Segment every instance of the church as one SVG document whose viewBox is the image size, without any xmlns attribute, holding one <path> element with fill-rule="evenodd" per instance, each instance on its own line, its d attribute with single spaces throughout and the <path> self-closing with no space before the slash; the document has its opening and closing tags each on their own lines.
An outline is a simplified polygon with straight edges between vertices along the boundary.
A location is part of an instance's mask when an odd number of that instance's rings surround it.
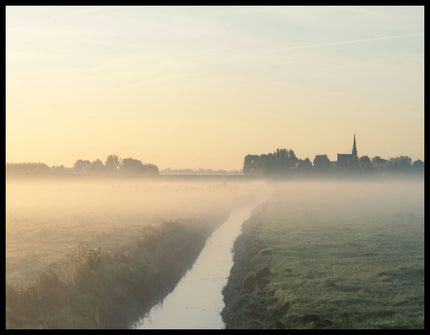
<svg viewBox="0 0 430 335">
<path fill-rule="evenodd" d="M 337 154 L 337 166 L 346 166 L 349 159 L 353 158 L 357 158 L 357 153 L 356 144 L 355 133 L 354 136 L 352 154 Z"/>
</svg>

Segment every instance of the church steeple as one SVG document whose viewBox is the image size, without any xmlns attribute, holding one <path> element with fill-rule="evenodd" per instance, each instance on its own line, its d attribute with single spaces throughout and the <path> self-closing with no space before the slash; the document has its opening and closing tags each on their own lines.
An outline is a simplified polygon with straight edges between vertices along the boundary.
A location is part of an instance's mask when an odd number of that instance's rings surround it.
<svg viewBox="0 0 430 335">
<path fill-rule="evenodd" d="M 354 139 L 353 144 L 352 155 L 355 157 L 357 157 L 356 140 L 355 137 L 355 132 L 354 135 Z"/>
</svg>

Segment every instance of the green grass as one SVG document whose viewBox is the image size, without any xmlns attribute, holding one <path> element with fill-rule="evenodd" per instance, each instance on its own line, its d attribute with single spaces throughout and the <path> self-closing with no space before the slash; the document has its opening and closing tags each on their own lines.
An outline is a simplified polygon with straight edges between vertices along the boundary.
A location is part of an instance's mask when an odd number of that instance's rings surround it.
<svg viewBox="0 0 430 335">
<path fill-rule="evenodd" d="M 235 263 L 227 286 L 224 291 L 226 306 L 222 314 L 228 328 L 379 328 L 424 328 L 424 226 L 422 212 L 406 205 L 407 200 L 403 200 L 403 206 L 379 207 L 385 197 L 373 198 L 367 193 L 360 205 L 368 210 L 358 210 L 355 201 L 345 202 L 342 210 L 337 210 L 335 199 L 329 200 L 338 189 L 329 189 L 319 201 L 307 202 L 305 196 L 301 203 L 296 196 L 296 206 L 291 206 L 291 199 L 284 188 L 244 225 L 244 231 L 235 244 Z M 267 267 L 271 271 L 265 282 L 249 290 L 249 275 Z M 277 310 L 285 302 L 289 303 L 288 311 L 279 315 L 268 310 Z"/>
<path fill-rule="evenodd" d="M 204 244 L 209 233 L 225 220 L 230 212 L 256 198 L 265 186 L 263 182 L 241 182 L 218 179 L 208 180 L 142 180 L 126 179 L 68 180 L 59 178 L 55 180 L 7 180 L 6 191 L 6 328 L 127 328 L 170 291 L 194 261 Z"/>
<path fill-rule="evenodd" d="M 200 224 L 210 218 L 219 214 L 232 212 L 236 207 L 248 202 L 255 197 L 254 193 L 262 183 L 215 180 L 200 180 L 196 181 L 170 180 L 100 179 L 94 180 L 70 179 L 60 180 L 6 180 L 6 282 L 11 285 L 20 287 L 28 285 L 42 272 L 61 265 L 82 240 L 92 248 L 102 247 L 104 251 L 113 252 L 123 245 L 127 245 L 148 226 L 161 224 L 166 221 L 196 222 Z"/>
<path fill-rule="evenodd" d="M 32 284 L 26 287 L 16 288 L 6 284 L 6 328 L 52 328 L 56 329 L 73 328 L 127 328 L 154 304 L 164 297 L 175 285 L 197 257 L 212 229 L 216 226 L 214 222 L 222 223 L 224 218 L 216 217 L 212 225 L 184 224 L 177 222 L 168 222 L 156 227 L 148 227 L 132 242 L 118 250 L 115 254 L 104 252 L 101 248 L 93 249 L 81 243 L 70 259 L 54 271 L 50 270 L 41 273 Z"/>
</svg>

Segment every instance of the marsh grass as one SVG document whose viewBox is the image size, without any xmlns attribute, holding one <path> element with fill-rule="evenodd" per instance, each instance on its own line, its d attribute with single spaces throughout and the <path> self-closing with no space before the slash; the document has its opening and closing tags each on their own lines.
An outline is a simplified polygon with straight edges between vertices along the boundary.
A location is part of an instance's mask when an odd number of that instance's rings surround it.
<svg viewBox="0 0 430 335">
<path fill-rule="evenodd" d="M 228 328 L 348 328 L 363 329 L 396 328 L 424 328 L 424 232 L 423 212 L 407 205 L 407 199 L 398 198 L 404 205 L 380 208 L 376 197 L 362 200 L 360 208 L 368 206 L 366 211 L 357 210 L 353 200 L 339 211 L 329 199 L 334 195 L 328 190 L 321 202 L 292 206 L 285 188 L 257 214 L 244 225 L 243 233 L 235 243 L 234 265 L 228 285 L 224 290 L 226 307 L 222 314 Z M 249 276 L 263 268 L 271 269 L 267 284 L 249 286 Z M 282 302 L 289 302 L 288 312 L 279 314 L 267 312 L 278 309 Z M 319 206 L 323 200 L 326 206 Z"/>
<path fill-rule="evenodd" d="M 6 328 L 127 328 L 169 292 L 197 257 L 211 231 L 224 222 L 231 211 L 257 197 L 264 184 L 260 182 L 252 183 L 225 182 L 221 180 L 178 181 L 119 179 L 94 180 L 7 180 L 6 205 Z"/>
<path fill-rule="evenodd" d="M 222 180 L 171 180 L 103 179 L 89 180 L 76 178 L 64 180 L 60 178 L 51 180 L 36 179 L 22 180 L 6 179 L 6 281 L 9 285 L 21 287 L 29 284 L 42 272 L 61 265 L 82 241 L 92 248 L 102 247 L 104 251 L 113 252 L 122 245 L 127 245 L 147 227 L 160 225 L 165 221 L 197 222 L 200 224 L 208 218 L 231 212 L 242 203 L 246 203 L 258 193 L 262 186 L 261 182 L 250 183 L 228 182 Z"/>
<path fill-rule="evenodd" d="M 214 226 L 182 224 L 178 222 L 166 222 L 156 227 L 148 227 L 131 243 L 119 249 L 114 254 L 105 252 L 100 248 L 94 249 L 83 243 L 79 245 L 69 259 L 59 268 L 42 272 L 31 285 L 21 288 L 14 288 L 10 285 L 6 285 L 6 328 L 53 328 L 57 329 L 72 328 L 126 328 L 175 286 L 186 270 L 190 267 L 204 245 L 207 237 Z M 223 222 L 217 218 L 216 222 Z"/>
</svg>

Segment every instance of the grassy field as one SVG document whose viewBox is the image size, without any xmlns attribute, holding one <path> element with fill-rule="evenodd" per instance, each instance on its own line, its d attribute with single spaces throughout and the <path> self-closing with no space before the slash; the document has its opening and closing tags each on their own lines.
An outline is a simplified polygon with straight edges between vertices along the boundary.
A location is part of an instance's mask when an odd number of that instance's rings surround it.
<svg viewBox="0 0 430 335">
<path fill-rule="evenodd" d="M 81 243 L 70 259 L 62 263 L 61 268 L 40 273 L 34 282 L 26 287 L 16 288 L 6 284 L 6 328 L 17 328 L 79 329 L 86 328 L 127 328 L 155 303 L 161 299 L 171 290 L 197 257 L 211 231 L 207 225 L 186 225 L 176 222 L 168 222 L 156 227 L 149 226 L 137 236 L 136 240 L 122 247 L 114 253 L 104 252 L 101 248 L 93 249 Z"/>
<path fill-rule="evenodd" d="M 174 181 L 139 179 L 58 179 L 53 180 L 43 179 L 6 180 L 6 279 L 8 284 L 22 286 L 29 284 L 41 272 L 53 266 L 58 266 L 75 251 L 81 241 L 93 248 L 101 247 L 104 251 L 112 251 L 133 241 L 145 227 L 174 221 L 203 224 L 211 222 L 213 217 L 226 215 L 232 210 L 254 197 L 263 184 L 259 182 L 251 183 L 229 182 L 222 179 L 193 181 L 179 179 Z"/>
<path fill-rule="evenodd" d="M 43 180 L 7 181 L 6 208 L 6 328 L 127 328 L 174 287 L 183 274 L 192 264 L 198 255 L 211 231 L 225 221 L 231 211 L 257 197 L 266 188 L 262 182 L 245 183 L 217 180 L 180 181 L 117 179 L 101 180 L 94 181 L 82 180 Z"/>
<path fill-rule="evenodd" d="M 279 183 L 274 198 L 263 206 L 243 227 L 243 233 L 235 243 L 234 265 L 224 295 L 226 306 L 222 314 L 227 328 L 352 328 L 357 329 L 402 328 L 424 328 L 424 181 L 386 181 L 382 182 L 347 181 L 337 182 L 301 182 Z"/>
</svg>

